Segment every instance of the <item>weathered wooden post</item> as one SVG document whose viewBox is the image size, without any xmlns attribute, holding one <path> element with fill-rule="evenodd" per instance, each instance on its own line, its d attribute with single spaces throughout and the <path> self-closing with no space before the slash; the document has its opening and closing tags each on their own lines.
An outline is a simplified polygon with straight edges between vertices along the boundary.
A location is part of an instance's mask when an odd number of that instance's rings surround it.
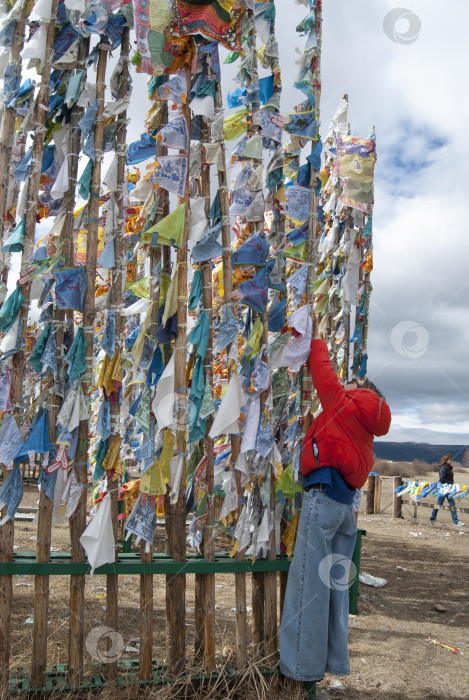
<svg viewBox="0 0 469 700">
<path fill-rule="evenodd" d="M 367 488 L 366 511 L 367 514 L 373 514 L 375 505 L 375 486 L 376 484 L 374 475 L 369 475 L 367 482 Z"/>
<path fill-rule="evenodd" d="M 396 476 L 393 479 L 393 518 L 402 518 L 402 497 L 395 493 L 396 489 L 403 485 L 403 481 L 402 477 Z"/>
<path fill-rule="evenodd" d="M 174 561 L 184 563 L 186 559 L 186 523 L 185 500 L 186 478 L 186 427 L 187 421 L 185 399 L 187 394 L 186 379 L 187 327 L 187 250 L 189 215 L 189 168 L 188 166 L 185 188 L 185 196 L 181 198 L 179 203 L 187 205 L 182 243 L 177 252 L 178 293 L 177 314 L 178 333 L 175 345 L 175 383 L 177 424 L 176 431 L 176 455 L 182 460 L 178 499 L 171 510 L 173 521 L 172 537 Z M 167 576 L 167 602 L 169 634 L 168 639 L 168 661 L 172 673 L 179 673 L 185 666 L 185 606 L 186 578 L 184 572 Z M 188 134 L 190 132 L 190 107 L 186 101 L 181 110 L 186 121 Z M 190 69 L 186 69 L 186 95 L 189 95 L 191 75 Z M 189 151 L 186 158 L 190 158 Z"/>
<path fill-rule="evenodd" d="M 378 474 L 375 478 L 375 484 L 374 507 L 374 513 L 379 515 L 380 511 L 380 507 L 381 487 L 382 479 Z"/>
</svg>

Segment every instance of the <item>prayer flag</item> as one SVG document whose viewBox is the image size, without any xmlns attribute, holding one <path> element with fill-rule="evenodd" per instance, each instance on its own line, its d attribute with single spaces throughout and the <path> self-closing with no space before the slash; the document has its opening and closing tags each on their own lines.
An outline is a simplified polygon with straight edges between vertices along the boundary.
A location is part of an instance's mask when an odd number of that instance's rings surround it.
<svg viewBox="0 0 469 700">
<path fill-rule="evenodd" d="M 83 304 L 86 286 L 85 267 L 75 267 L 52 271 L 56 282 L 55 288 L 56 302 L 59 309 L 73 309 L 80 312 L 83 312 Z"/>
<path fill-rule="evenodd" d="M 186 205 L 182 204 L 148 230 L 143 234 L 146 238 L 150 234 L 157 234 L 157 239 L 153 245 L 167 245 L 180 246 L 183 239 Z"/>
</svg>

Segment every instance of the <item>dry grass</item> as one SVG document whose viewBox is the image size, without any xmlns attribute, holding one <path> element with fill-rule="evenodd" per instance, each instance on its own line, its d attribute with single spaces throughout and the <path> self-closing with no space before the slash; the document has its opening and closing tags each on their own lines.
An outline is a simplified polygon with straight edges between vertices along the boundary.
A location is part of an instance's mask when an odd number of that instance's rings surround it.
<svg viewBox="0 0 469 700">
<path fill-rule="evenodd" d="M 133 700 L 144 698 L 156 698 L 163 700 L 189 699 L 194 700 L 224 700 L 228 698 L 235 700 L 280 700 L 285 697 L 294 700 L 302 700 L 306 695 L 302 684 L 280 676 L 274 667 L 271 675 L 264 675 L 261 670 L 269 667 L 269 659 L 265 658 L 250 662 L 246 669 L 240 672 L 234 671 L 235 657 L 234 647 L 230 647 L 228 657 L 221 659 L 218 655 L 216 673 L 209 677 L 205 675 L 202 662 L 198 663 L 192 658 L 188 660 L 186 671 L 172 681 L 159 685 L 140 685 L 134 679 L 117 687 L 110 682 L 107 687 L 100 690 L 63 690 L 58 686 L 46 696 L 52 700 L 69 700 L 99 698 L 99 700 Z M 16 695 L 1 694 L 0 700 L 27 697 L 23 694 Z"/>
<path fill-rule="evenodd" d="M 395 461 L 391 461 L 375 458 L 373 470 L 381 476 L 400 476 L 406 479 L 417 479 L 422 477 L 422 475 L 427 475 L 427 478 L 433 474 L 434 480 L 438 480 L 438 473 L 439 467 L 436 462 L 430 464 L 420 459 L 415 459 L 411 462 Z M 454 462 L 453 472 L 457 473 L 469 478 L 469 468 L 464 467 L 458 462 Z"/>
<path fill-rule="evenodd" d="M 415 459 L 411 462 L 395 462 L 382 459 L 375 459 L 373 471 L 377 472 L 380 476 L 400 476 L 406 479 L 411 479 L 432 471 L 433 470 L 432 466 L 420 459 Z"/>
</svg>

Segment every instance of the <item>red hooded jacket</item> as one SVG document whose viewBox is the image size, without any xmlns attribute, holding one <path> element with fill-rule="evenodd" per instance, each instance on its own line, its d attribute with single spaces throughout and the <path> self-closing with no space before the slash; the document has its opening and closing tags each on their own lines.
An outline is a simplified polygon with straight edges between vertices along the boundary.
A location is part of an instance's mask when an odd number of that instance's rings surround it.
<svg viewBox="0 0 469 700">
<path fill-rule="evenodd" d="M 323 410 L 312 423 L 305 437 L 301 458 L 301 471 L 304 477 L 318 467 L 332 466 L 343 476 L 349 486 L 359 489 L 363 486 L 373 466 L 373 436 L 385 435 L 389 429 L 391 421 L 391 413 L 388 404 L 370 389 L 358 388 L 346 392 L 340 383 L 333 369 L 326 343 L 321 339 L 313 339 L 309 361 L 313 383 L 318 393 Z M 313 452 L 313 437 L 316 442 L 319 454 L 318 463 Z"/>
</svg>

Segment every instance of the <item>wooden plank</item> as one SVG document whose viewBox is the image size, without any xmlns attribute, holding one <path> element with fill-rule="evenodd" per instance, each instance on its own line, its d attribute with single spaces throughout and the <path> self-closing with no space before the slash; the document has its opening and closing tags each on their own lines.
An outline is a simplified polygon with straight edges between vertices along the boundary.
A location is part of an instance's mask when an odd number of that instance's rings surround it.
<svg viewBox="0 0 469 700">
<path fill-rule="evenodd" d="M 171 513 L 173 521 L 172 535 L 174 560 L 182 562 L 186 560 L 186 521 L 185 505 L 186 459 L 186 415 L 185 398 L 187 393 L 186 382 L 187 289 L 187 249 L 189 214 L 189 169 L 188 167 L 184 199 L 180 199 L 179 204 L 186 203 L 186 211 L 183 240 L 177 252 L 178 288 L 178 298 L 177 313 L 178 333 L 175 344 L 175 391 L 178 398 L 176 437 L 176 454 L 182 457 L 182 470 L 178 497 Z M 179 673 L 185 666 L 185 603 L 186 581 L 185 574 L 178 574 L 167 579 L 168 622 L 169 630 L 168 641 L 168 662 L 171 673 Z M 190 106 L 186 104 L 181 108 L 187 124 L 188 133 L 190 133 Z M 187 95 L 190 90 L 190 70 L 186 69 Z"/>
</svg>

